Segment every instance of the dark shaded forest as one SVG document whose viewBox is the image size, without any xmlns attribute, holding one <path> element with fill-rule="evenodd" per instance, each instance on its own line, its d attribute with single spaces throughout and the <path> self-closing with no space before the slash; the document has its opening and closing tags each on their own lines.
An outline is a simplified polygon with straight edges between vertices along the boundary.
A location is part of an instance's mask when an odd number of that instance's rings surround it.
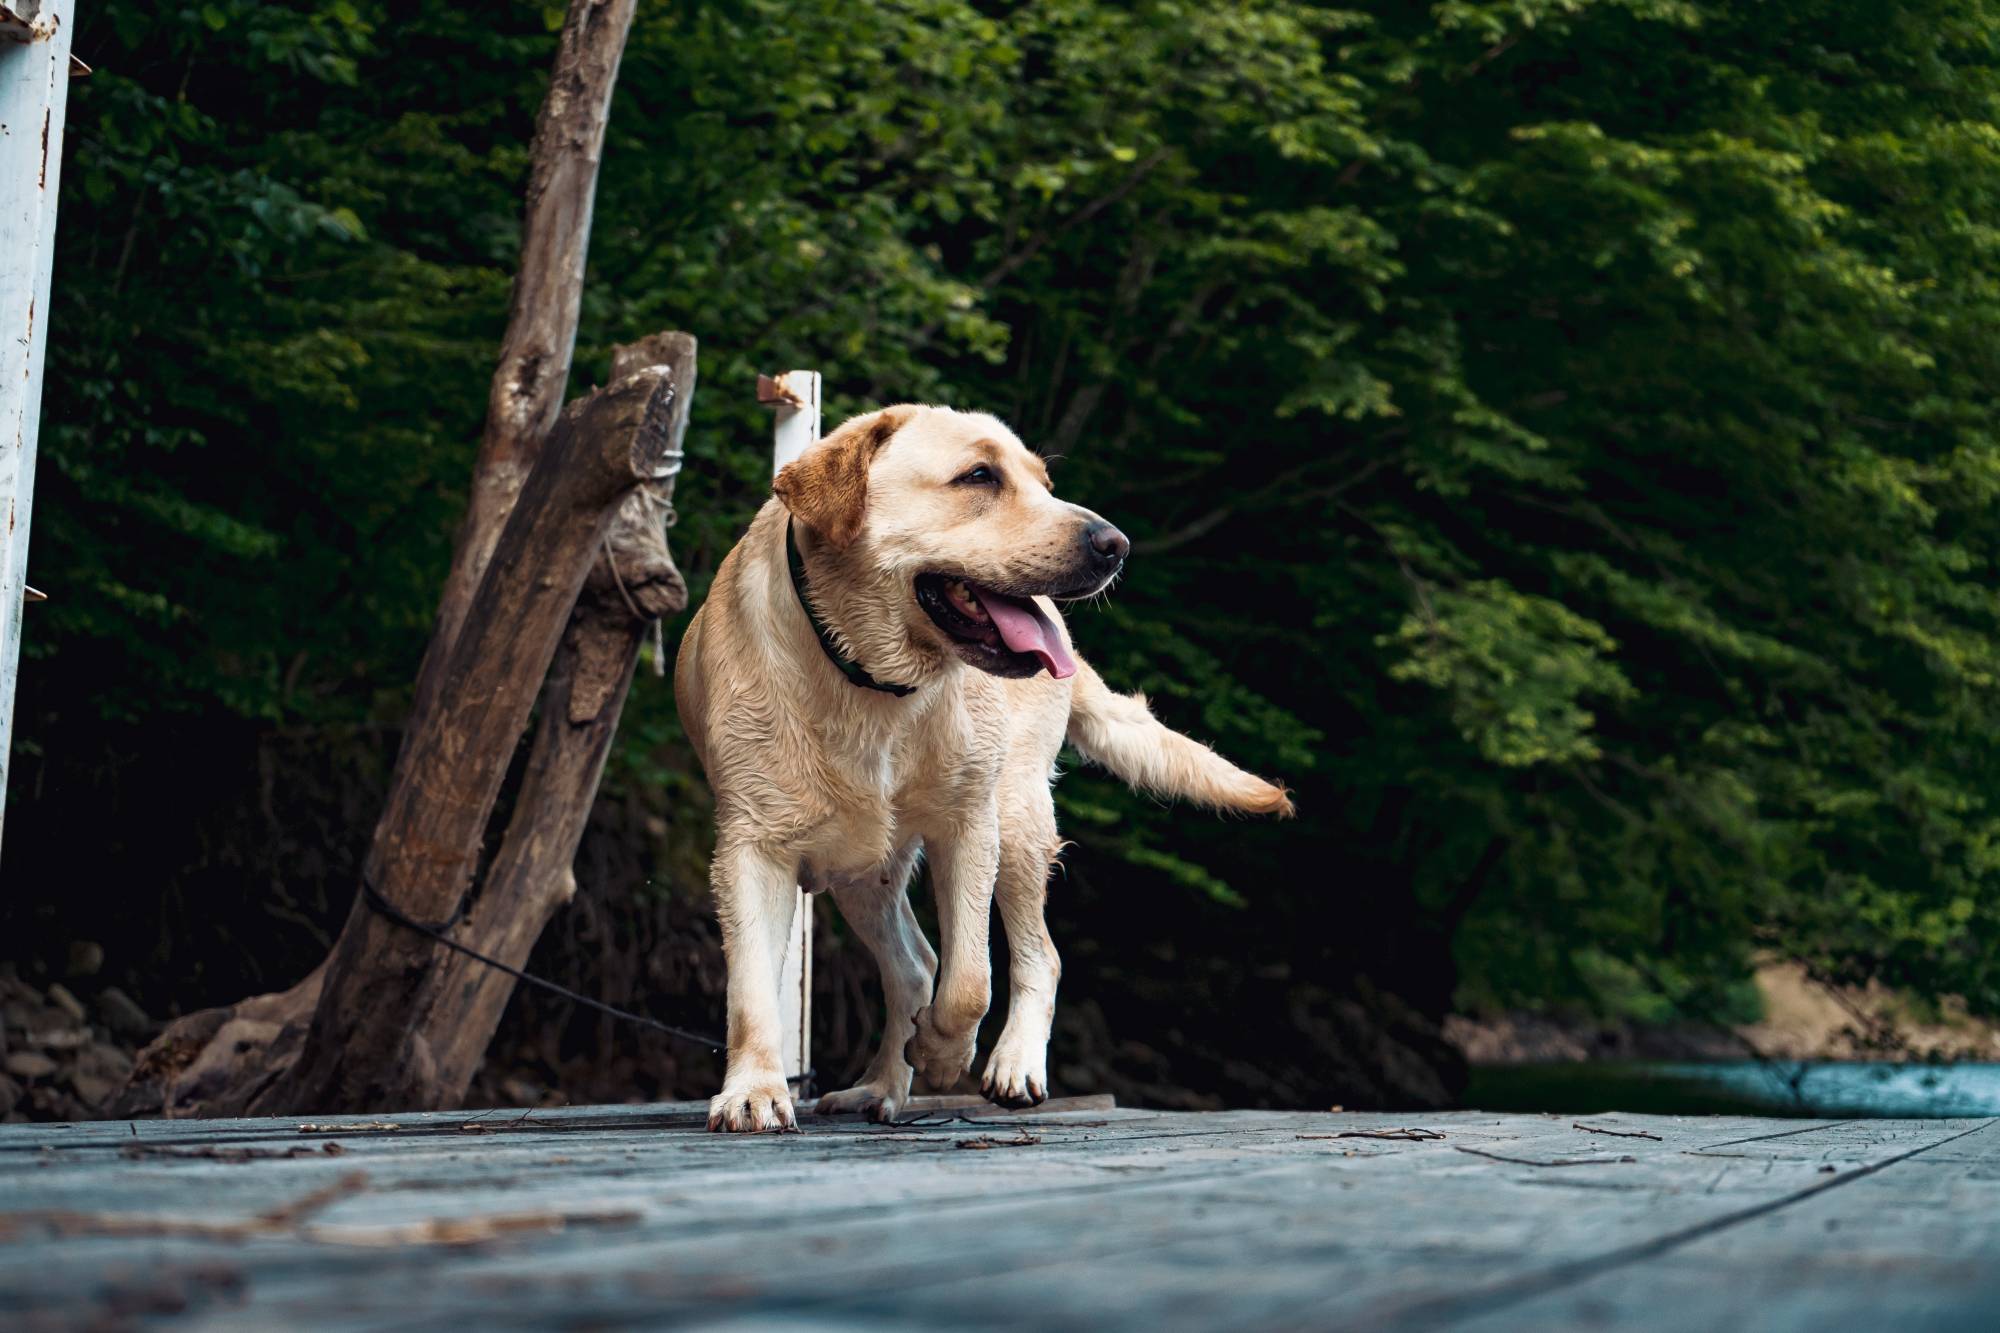
<svg viewBox="0 0 2000 1333">
<path fill-rule="evenodd" d="M 2000 17 L 1985 0 L 1360 4 L 778 3 L 642 4 L 609 123 L 573 388 L 604 381 L 611 346 L 665 327 L 697 333 L 703 356 L 671 542 L 697 599 L 769 485 L 769 425 L 750 391 L 757 370 L 822 370 L 832 417 L 906 399 L 995 411 L 1049 458 L 1057 487 L 1133 535 L 1133 562 L 1114 599 L 1071 615 L 1079 646 L 1116 687 L 1146 691 L 1165 720 L 1294 787 L 1301 819 L 1263 826 L 1162 807 L 1080 767 L 1058 789 L 1069 850 L 1049 910 L 1066 965 L 1051 1067 L 1057 1086 L 1162 1105 L 1442 1105 L 1463 1087 L 1443 1016 L 1520 1009 L 1644 1020 L 1749 1018 L 1760 958 L 2000 1015 L 2000 648 L 2000 455 L 1990 387 L 2000 381 Z M 237 0 L 165 7 L 107 0 L 82 12 L 74 46 L 96 73 L 72 86 L 30 579 L 52 599 L 30 609 L 0 878 L 0 960 L 87 996 L 114 985 L 154 1019 L 289 985 L 320 960 L 351 903 L 460 515 L 518 246 L 523 175 L 561 7 Z M 709 798 L 662 681 L 642 669 L 576 870 L 579 889 L 530 966 L 585 993 L 692 1026 L 720 1027 L 722 959 L 706 888 Z M 517 995 L 474 1094 L 489 1101 L 707 1095 L 717 1061 L 539 995 Z M 831 1087 L 862 1064 L 881 1020 L 870 963 L 822 912 L 815 1007 L 817 1064 Z"/>
</svg>

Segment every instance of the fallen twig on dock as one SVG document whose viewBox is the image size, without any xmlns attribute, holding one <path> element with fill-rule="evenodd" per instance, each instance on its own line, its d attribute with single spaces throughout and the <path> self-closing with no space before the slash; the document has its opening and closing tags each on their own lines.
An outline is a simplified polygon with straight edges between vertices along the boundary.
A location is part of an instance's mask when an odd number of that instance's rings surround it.
<svg viewBox="0 0 2000 1333">
<path fill-rule="evenodd" d="M 492 1134 L 520 1128 L 528 1124 L 537 1107 L 530 1107 L 519 1116 L 502 1121 L 489 1121 L 488 1117 L 495 1113 L 490 1110 L 461 1123 L 458 1128 L 462 1134 Z M 536 1121 L 532 1128 L 539 1128 L 541 1123 Z"/>
<path fill-rule="evenodd" d="M 454 1247 L 482 1244 L 525 1233 L 550 1234 L 574 1225 L 629 1225 L 641 1219 L 638 1211 L 544 1211 L 451 1218 L 433 1218 L 410 1223 L 370 1226 L 322 1225 L 309 1220 L 336 1202 L 367 1190 L 369 1178 L 365 1172 L 351 1172 L 290 1202 L 243 1220 L 220 1222 L 174 1217 L 50 1210 L 0 1217 L 0 1244 L 18 1238 L 25 1229 L 39 1226 L 65 1237 L 177 1238 L 236 1242 L 284 1235 L 315 1243 L 368 1248 L 433 1245 Z"/>
<path fill-rule="evenodd" d="M 362 1172 L 350 1172 L 329 1185 L 313 1191 L 292 1202 L 247 1219 L 231 1222 L 215 1222 L 183 1218 L 57 1210 L 20 1213 L 8 1219 L 16 1228 L 40 1224 L 63 1236 L 118 1237 L 167 1237 L 238 1241 L 290 1232 L 312 1214 L 367 1188 L 368 1176 Z M 0 1238 L 12 1237 L 15 1231 L 0 1231 Z"/>
<path fill-rule="evenodd" d="M 365 1172 L 349 1172 L 327 1186 L 308 1193 L 293 1201 L 258 1215 L 254 1221 L 265 1228 L 279 1229 L 296 1225 L 339 1200 L 361 1192 L 367 1188 L 369 1178 Z"/>
<path fill-rule="evenodd" d="M 1419 1127 L 1412 1127 L 1383 1131 L 1347 1131 L 1330 1134 L 1296 1134 L 1295 1140 L 1319 1140 L 1356 1138 L 1397 1141 L 1428 1141 L 1441 1140 L 1447 1137 L 1444 1133 Z"/>
<path fill-rule="evenodd" d="M 129 1143 L 121 1147 L 120 1156 L 130 1160 L 158 1158 L 210 1160 L 231 1163 L 245 1163 L 258 1160 L 287 1159 L 340 1155 L 346 1151 L 340 1143 L 330 1141 L 317 1147 L 302 1144 L 279 1150 L 237 1146 L 205 1146 L 197 1148 L 182 1148 Z"/>
<path fill-rule="evenodd" d="M 1454 1144 L 1456 1151 L 1507 1163 L 1536 1167 L 1561 1167 L 1635 1163 L 1639 1159 L 1629 1155 L 1615 1157 L 1572 1159 L 1539 1160 L 1514 1157 Z"/>
<path fill-rule="evenodd" d="M 1629 1131 L 1589 1125 L 1575 1122 L 1572 1128 L 1590 1133 L 1620 1137 L 1639 1138 L 1657 1141 L 1664 1141 L 1661 1136 L 1643 1131 Z"/>
<path fill-rule="evenodd" d="M 535 1212 L 455 1218 L 434 1218 L 412 1223 L 378 1226 L 311 1226 L 300 1231 L 302 1238 L 315 1242 L 361 1248 L 381 1248 L 428 1245 L 454 1247 L 482 1244 L 520 1234 L 552 1234 L 572 1225 L 628 1226 L 640 1220 L 642 1214 L 631 1210 L 597 1212 Z"/>
<path fill-rule="evenodd" d="M 1039 1144 L 1043 1141 L 1039 1135 L 1032 1135 L 1023 1130 L 1015 1139 L 996 1139 L 990 1136 L 983 1135 L 970 1139 L 956 1141 L 956 1147 L 960 1149 L 977 1150 L 1031 1146 Z"/>
</svg>

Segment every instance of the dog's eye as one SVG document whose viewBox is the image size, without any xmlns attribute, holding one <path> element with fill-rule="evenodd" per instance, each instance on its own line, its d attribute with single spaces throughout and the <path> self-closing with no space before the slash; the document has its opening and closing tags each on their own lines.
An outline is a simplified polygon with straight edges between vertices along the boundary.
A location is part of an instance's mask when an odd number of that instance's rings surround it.
<svg viewBox="0 0 2000 1333">
<path fill-rule="evenodd" d="M 978 465 L 954 479 L 956 484 L 988 486 L 998 485 L 1000 479 L 997 473 L 987 465 Z"/>
</svg>

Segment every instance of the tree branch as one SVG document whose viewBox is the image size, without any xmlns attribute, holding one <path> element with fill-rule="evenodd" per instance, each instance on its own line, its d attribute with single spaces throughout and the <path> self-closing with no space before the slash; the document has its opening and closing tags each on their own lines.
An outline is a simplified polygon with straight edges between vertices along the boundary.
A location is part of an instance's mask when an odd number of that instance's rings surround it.
<svg viewBox="0 0 2000 1333">
<path fill-rule="evenodd" d="M 1325 466 L 1327 460 L 1316 460 L 1287 471 L 1256 490 L 1233 499 L 1162 535 L 1134 542 L 1134 553 L 1153 555 L 1167 553 L 1205 536 L 1242 511 L 1256 507 L 1296 488 L 1300 481 Z M 1292 494 L 1284 502 L 1293 504 L 1308 500 L 1334 501 L 1394 461 L 1395 453 L 1389 452 L 1369 461 L 1337 485 Z"/>
</svg>

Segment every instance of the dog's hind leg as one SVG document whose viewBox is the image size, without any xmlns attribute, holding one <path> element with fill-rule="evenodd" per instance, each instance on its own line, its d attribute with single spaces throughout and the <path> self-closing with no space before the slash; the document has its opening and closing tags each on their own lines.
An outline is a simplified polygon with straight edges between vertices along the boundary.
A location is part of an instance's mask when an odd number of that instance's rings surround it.
<svg viewBox="0 0 2000 1333">
<path fill-rule="evenodd" d="M 710 1104 L 708 1129 L 747 1132 L 795 1128 L 793 1108 L 780 1057 L 779 972 L 797 901 L 796 865 L 747 842 L 722 843 L 711 862 L 712 886 L 721 924 L 727 969 L 728 1045 L 724 1089 Z"/>
<path fill-rule="evenodd" d="M 945 830 L 926 831 L 925 839 L 939 919 L 941 959 L 934 1001 L 916 1016 L 915 1031 L 906 1048 L 906 1058 L 934 1089 L 945 1090 L 972 1067 L 979 1025 L 989 1007 L 991 995 L 989 936 L 993 891 L 999 860 L 998 811 L 989 805 L 982 816 L 975 814 Z"/>
<path fill-rule="evenodd" d="M 814 1109 L 818 1115 L 858 1113 L 878 1122 L 891 1122 L 908 1098 L 913 1073 L 903 1052 L 914 1031 L 914 1017 L 929 1000 L 938 959 L 917 923 L 906 892 L 920 844 L 914 840 L 899 850 L 877 875 L 830 877 L 829 888 L 845 921 L 878 963 L 886 1004 L 884 1033 L 876 1054 L 856 1086 L 821 1096 Z"/>
<path fill-rule="evenodd" d="M 1006 1023 L 986 1062 L 980 1090 L 988 1099 L 1003 1106 L 1022 1107 L 1040 1104 L 1048 1096 L 1047 1053 L 1061 963 L 1044 921 L 1047 884 L 1059 847 L 1052 793 L 1046 782 L 1036 778 L 1017 791 L 1004 793 L 1003 838 L 995 893 L 1008 942 L 1010 980 Z"/>
</svg>

